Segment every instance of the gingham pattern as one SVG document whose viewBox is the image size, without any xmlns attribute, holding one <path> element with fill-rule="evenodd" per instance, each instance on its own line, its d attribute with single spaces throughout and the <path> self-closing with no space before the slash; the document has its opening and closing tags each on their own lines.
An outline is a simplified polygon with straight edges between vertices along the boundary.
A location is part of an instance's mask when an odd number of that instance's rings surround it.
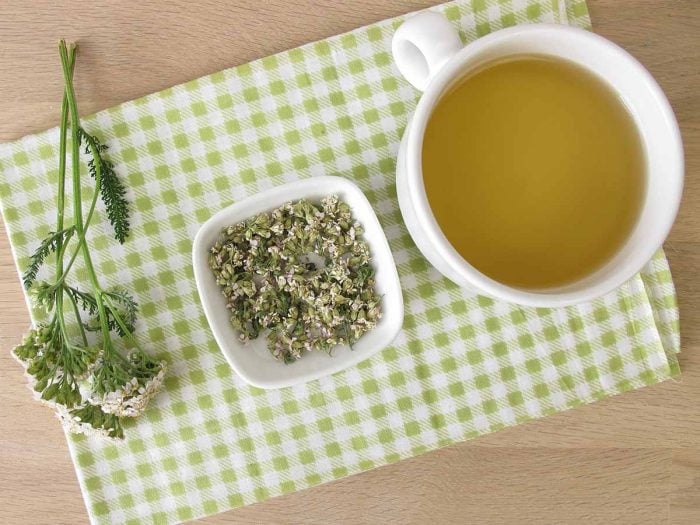
<svg viewBox="0 0 700 525">
<path fill-rule="evenodd" d="M 620 290 L 592 303 L 560 310 L 523 308 L 472 295 L 443 279 L 418 252 L 402 222 L 395 195 L 394 168 L 399 139 L 419 95 L 398 75 L 389 54 L 391 35 L 402 19 L 394 19 L 214 74 L 84 118 L 84 125 L 109 143 L 109 155 L 128 184 L 134 211 L 132 236 L 123 247 L 113 242 L 102 211 L 90 233 L 99 270 L 107 282 L 124 284 L 136 294 L 142 313 L 138 327 L 138 339 L 172 364 L 165 390 L 145 416 L 127 429 L 127 441 L 117 444 L 71 436 L 68 441 L 92 521 L 100 523 L 170 523 L 216 512 L 312 486 L 585 403 L 667 379 L 677 373 L 678 318 L 670 272 L 662 253 Z M 405 294 L 406 312 L 404 328 L 392 346 L 347 371 L 293 388 L 267 392 L 247 386 L 229 368 L 212 338 L 197 297 L 190 260 L 191 241 L 200 224 L 220 208 L 266 188 L 294 179 L 329 174 L 353 178 L 369 197 L 389 238 Z M 5 221 L 20 271 L 29 253 L 53 225 L 58 130 L 52 130 L 0 147 L 1 196 Z M 585 2 L 549 0 L 462 0 L 436 7 L 450 18 L 466 41 L 510 24 L 544 21 L 589 26 Z M 82 270 L 73 279 L 85 279 Z"/>
</svg>

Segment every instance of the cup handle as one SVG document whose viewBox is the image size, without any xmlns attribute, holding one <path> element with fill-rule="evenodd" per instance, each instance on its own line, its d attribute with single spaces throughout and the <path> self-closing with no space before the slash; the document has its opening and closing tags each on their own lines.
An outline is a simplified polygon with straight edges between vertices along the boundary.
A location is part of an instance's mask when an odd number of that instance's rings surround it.
<svg viewBox="0 0 700 525">
<path fill-rule="evenodd" d="M 392 54 L 398 69 L 407 81 L 420 91 L 424 91 L 430 81 L 435 75 L 463 46 L 458 34 L 450 22 L 441 14 L 430 11 L 424 11 L 409 18 L 400 26 L 393 36 L 392 45 Z"/>
</svg>

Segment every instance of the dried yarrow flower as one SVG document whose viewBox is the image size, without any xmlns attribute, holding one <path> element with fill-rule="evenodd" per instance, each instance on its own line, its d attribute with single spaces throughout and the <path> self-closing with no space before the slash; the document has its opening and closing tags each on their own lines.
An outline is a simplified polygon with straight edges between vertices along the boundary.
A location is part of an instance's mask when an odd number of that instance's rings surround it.
<svg viewBox="0 0 700 525">
<path fill-rule="evenodd" d="M 243 222 L 225 228 L 210 251 L 209 263 L 231 312 L 231 322 L 243 342 L 256 338 L 265 330 L 269 350 L 275 357 L 288 363 L 299 359 L 305 351 L 322 350 L 329 353 L 337 345 L 352 345 L 365 333 L 374 328 L 381 317 L 381 301 L 375 289 L 375 280 L 368 243 L 362 238 L 363 228 L 353 217 L 350 207 L 335 196 L 328 196 L 318 206 L 306 200 L 289 203 L 271 212 L 257 215 Z"/>
<path fill-rule="evenodd" d="M 90 378 L 92 396 L 89 400 L 90 404 L 100 406 L 102 411 L 106 414 L 113 414 L 120 417 L 137 417 L 141 415 L 148 405 L 150 401 L 160 390 L 164 378 L 166 367 L 165 362 L 155 360 L 140 351 L 132 351 L 124 363 L 119 362 L 109 365 L 101 358 L 97 364 Z M 119 383 L 119 378 L 130 377 L 125 382 Z"/>
</svg>

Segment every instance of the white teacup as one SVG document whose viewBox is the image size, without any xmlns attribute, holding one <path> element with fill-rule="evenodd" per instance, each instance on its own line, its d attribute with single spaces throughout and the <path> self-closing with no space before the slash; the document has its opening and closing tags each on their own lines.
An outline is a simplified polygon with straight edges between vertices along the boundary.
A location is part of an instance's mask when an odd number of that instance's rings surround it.
<svg viewBox="0 0 700 525">
<path fill-rule="evenodd" d="M 669 232 L 677 213 L 682 193 L 684 170 L 682 142 L 677 123 L 669 103 L 658 85 L 647 70 L 623 49 L 602 37 L 581 29 L 551 24 L 520 25 L 492 33 L 466 46 L 462 44 L 457 33 L 448 20 L 436 12 L 423 12 L 408 19 L 395 33 L 392 46 L 394 59 L 401 73 L 415 87 L 424 92 L 403 137 L 397 161 L 397 190 L 401 211 L 410 234 L 425 257 L 443 274 L 457 284 L 500 299 L 520 304 L 544 307 L 564 306 L 594 299 L 620 286 L 642 268 L 662 244 Z M 427 123 L 442 94 L 469 72 L 488 62 L 522 54 L 545 55 L 562 58 L 577 63 L 603 79 L 615 90 L 635 121 L 642 141 L 646 164 L 646 195 L 637 224 L 617 254 L 603 267 L 582 279 L 562 287 L 532 291 L 504 285 L 479 272 L 452 247 L 442 232 L 429 206 L 424 187 L 421 162 L 423 138 Z M 459 195 L 454 195 L 454 206 L 460 206 Z"/>
</svg>

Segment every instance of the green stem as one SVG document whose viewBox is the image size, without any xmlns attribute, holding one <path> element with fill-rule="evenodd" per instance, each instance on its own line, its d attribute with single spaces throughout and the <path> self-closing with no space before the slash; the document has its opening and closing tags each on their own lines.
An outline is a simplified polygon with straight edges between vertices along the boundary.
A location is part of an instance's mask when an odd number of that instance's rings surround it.
<svg viewBox="0 0 700 525">
<path fill-rule="evenodd" d="M 87 215 L 84 222 L 84 231 L 86 234 L 91 222 L 99 194 L 99 187 L 101 183 L 101 168 L 98 162 L 96 162 L 95 177 L 95 189 Z M 65 270 L 59 280 L 55 284 L 56 287 L 61 286 L 65 280 L 77 257 L 81 252 L 83 242 L 79 240 L 78 246 L 74 250 L 68 263 L 65 268 Z M 91 138 L 87 140 L 94 158 L 96 158 L 96 148 Z M 89 137 L 85 132 L 84 136 Z"/>
<path fill-rule="evenodd" d="M 86 270 L 94 292 L 103 339 L 105 354 L 111 349 L 111 341 L 104 304 L 102 299 L 101 290 L 94 268 L 92 260 L 85 237 L 85 228 L 83 220 L 80 172 L 80 140 L 79 115 L 70 71 L 68 53 L 65 42 L 61 41 L 59 46 L 63 68 L 64 78 L 71 120 L 72 181 L 73 185 L 73 206 L 74 222 L 84 261 Z"/>
<path fill-rule="evenodd" d="M 66 149 L 68 118 L 68 101 L 67 94 L 64 92 L 61 108 L 60 137 L 59 140 L 59 164 L 57 202 L 57 231 L 62 231 L 64 227 L 65 197 Z M 69 235 L 63 243 L 63 237 L 59 237 L 56 244 L 56 280 L 62 279 L 64 275 L 63 255 L 65 246 L 71 240 Z M 67 333 L 63 311 L 63 290 L 61 289 L 56 294 L 55 315 L 65 338 Z M 68 74 L 72 79 L 74 69 L 75 59 L 75 50 L 72 48 L 68 58 Z"/>
<path fill-rule="evenodd" d="M 49 372 L 51 377 L 47 385 L 53 384 L 56 373 L 58 369 L 59 363 L 58 359 L 53 366 L 50 372 Z"/>
<path fill-rule="evenodd" d="M 81 337 L 83 341 L 85 347 L 87 347 L 89 343 L 88 342 L 87 335 L 84 328 L 79 308 L 77 303 L 74 297 L 70 294 L 67 295 L 72 305 L 73 311 L 80 330 Z M 62 295 L 64 289 L 59 293 Z"/>
</svg>

